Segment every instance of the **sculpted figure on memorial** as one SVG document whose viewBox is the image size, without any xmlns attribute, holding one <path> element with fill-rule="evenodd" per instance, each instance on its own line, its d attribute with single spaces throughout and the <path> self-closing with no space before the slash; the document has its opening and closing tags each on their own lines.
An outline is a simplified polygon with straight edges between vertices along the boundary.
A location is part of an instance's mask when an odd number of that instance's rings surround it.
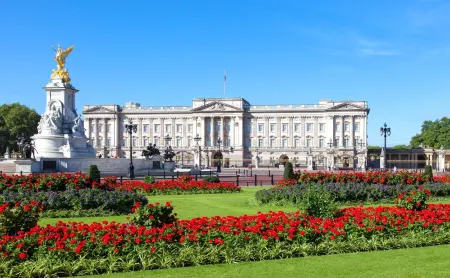
<svg viewBox="0 0 450 278">
<path fill-rule="evenodd" d="M 170 162 L 174 161 L 172 159 L 175 155 L 174 151 L 173 151 L 171 146 L 170 146 L 166 148 L 164 152 L 164 160 L 166 161 L 170 161 Z"/>
<path fill-rule="evenodd" d="M 74 119 L 74 124 L 72 128 L 72 132 L 78 134 L 84 135 L 84 127 L 83 120 L 82 120 L 80 115 L 76 115 L 78 116 Z"/>
<path fill-rule="evenodd" d="M 160 153 L 159 149 L 156 148 L 156 144 L 155 143 L 152 147 L 151 143 L 147 148 L 142 151 L 141 156 L 145 156 L 146 157 L 156 155 L 160 155 Z"/>
<path fill-rule="evenodd" d="M 45 115 L 47 114 L 42 114 L 39 122 L 38 125 L 37 130 L 38 128 L 38 134 L 41 134 L 42 132 L 42 130 L 45 126 Z"/>
<path fill-rule="evenodd" d="M 22 158 L 31 158 L 32 155 L 34 160 L 35 157 L 34 152 L 36 151 L 33 145 L 33 139 L 30 138 L 25 136 L 23 132 L 19 138 L 18 136 L 17 144 L 19 148 L 19 152 L 21 153 Z"/>
<path fill-rule="evenodd" d="M 53 105 L 50 111 L 46 116 L 45 118 L 46 126 L 52 129 L 60 129 L 62 124 L 62 114 L 60 110 Z"/>
</svg>

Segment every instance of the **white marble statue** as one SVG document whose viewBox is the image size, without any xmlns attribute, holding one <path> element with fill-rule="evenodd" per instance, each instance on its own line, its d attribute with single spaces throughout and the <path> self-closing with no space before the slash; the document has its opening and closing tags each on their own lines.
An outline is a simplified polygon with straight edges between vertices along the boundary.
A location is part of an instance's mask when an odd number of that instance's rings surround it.
<svg viewBox="0 0 450 278">
<path fill-rule="evenodd" d="M 73 120 L 74 124 L 72 128 L 72 132 L 75 134 L 79 134 L 84 135 L 84 127 L 83 120 L 82 120 L 80 115 L 76 115 L 78 116 Z"/>
</svg>

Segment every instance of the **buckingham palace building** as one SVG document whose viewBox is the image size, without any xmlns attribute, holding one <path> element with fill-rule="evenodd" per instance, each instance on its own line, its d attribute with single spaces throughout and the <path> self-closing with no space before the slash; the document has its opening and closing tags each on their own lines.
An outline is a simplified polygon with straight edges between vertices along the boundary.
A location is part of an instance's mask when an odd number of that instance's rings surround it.
<svg viewBox="0 0 450 278">
<path fill-rule="evenodd" d="M 151 144 L 162 151 L 170 145 L 176 155 L 175 160 L 178 164 L 188 167 L 194 167 L 200 164 L 204 167 L 214 167 L 219 160 L 223 167 L 239 167 L 252 165 L 258 167 L 276 166 L 280 161 L 289 160 L 298 167 L 309 169 L 348 169 L 363 168 L 367 166 L 367 119 L 370 110 L 366 101 L 340 101 L 322 100 L 315 104 L 285 105 L 253 105 L 243 98 L 194 98 L 191 106 L 143 106 L 134 102 L 127 103 L 123 106 L 117 105 L 84 105 L 84 123 L 86 134 L 98 155 L 110 157 L 129 157 L 132 143 L 133 158 L 141 159 L 141 151 Z M 130 139 L 124 125 L 130 123 L 137 124 L 137 129 Z"/>
</svg>

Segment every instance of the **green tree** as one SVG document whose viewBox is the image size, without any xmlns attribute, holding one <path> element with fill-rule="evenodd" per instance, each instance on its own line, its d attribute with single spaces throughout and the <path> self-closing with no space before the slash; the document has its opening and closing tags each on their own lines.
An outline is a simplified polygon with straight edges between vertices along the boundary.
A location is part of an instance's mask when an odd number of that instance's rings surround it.
<svg viewBox="0 0 450 278">
<path fill-rule="evenodd" d="M 293 166 L 291 162 L 286 162 L 285 165 L 284 174 L 284 178 L 287 179 L 291 179 L 295 178 L 294 172 L 293 170 Z"/>
<path fill-rule="evenodd" d="M 410 147 L 419 147 L 422 143 L 426 147 L 435 148 L 439 148 L 442 146 L 445 148 L 450 148 L 450 119 L 446 117 L 441 118 L 443 119 L 432 121 L 426 121 L 422 124 L 421 133 L 413 136 L 410 142 Z"/>
<path fill-rule="evenodd" d="M 4 153 L 7 146 L 11 150 L 18 150 L 16 141 L 18 137 L 23 133 L 27 136 L 31 136 L 37 133 L 37 127 L 40 120 L 40 116 L 36 112 L 36 111 L 18 103 L 11 104 L 3 104 L 0 108 L 0 154 Z"/>
<path fill-rule="evenodd" d="M 372 145 L 368 145 L 368 147 L 366 148 L 371 149 L 381 149 L 381 147 L 379 146 Z"/>
</svg>

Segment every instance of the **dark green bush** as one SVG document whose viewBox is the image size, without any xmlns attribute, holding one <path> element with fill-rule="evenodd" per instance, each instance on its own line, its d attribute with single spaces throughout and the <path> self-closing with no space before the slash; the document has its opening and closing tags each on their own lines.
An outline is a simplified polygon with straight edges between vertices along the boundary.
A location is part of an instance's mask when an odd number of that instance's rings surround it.
<svg viewBox="0 0 450 278">
<path fill-rule="evenodd" d="M 325 218 L 333 218 L 338 211 L 337 205 L 334 201 L 334 199 L 329 192 L 327 192 L 323 185 L 310 185 L 302 197 L 298 205 L 300 210 L 303 210 L 307 215 L 316 217 Z"/>
<path fill-rule="evenodd" d="M 133 214 L 130 219 L 130 222 L 141 226 L 152 227 L 160 227 L 166 224 L 173 224 L 176 220 L 176 215 L 173 211 L 173 208 L 170 202 L 168 202 L 164 205 L 157 203 L 153 204 L 143 205 L 140 203 L 138 201 L 133 209 Z"/>
<path fill-rule="evenodd" d="M 100 182 L 100 171 L 98 169 L 97 165 L 90 165 L 88 171 L 88 175 L 91 180 L 95 182 Z"/>
<path fill-rule="evenodd" d="M 429 179 L 427 180 L 432 181 L 433 175 L 433 173 L 431 165 L 427 165 L 425 166 L 424 175 Z"/>
<path fill-rule="evenodd" d="M 154 176 L 145 176 L 144 178 L 144 182 L 148 184 L 152 184 L 155 183 L 156 180 Z"/>
<path fill-rule="evenodd" d="M 202 179 L 206 182 L 208 182 L 219 183 L 220 181 L 220 179 L 216 176 L 207 176 Z"/>
<path fill-rule="evenodd" d="M 293 170 L 293 166 L 291 162 L 286 162 L 285 164 L 284 175 L 284 179 L 291 179 L 295 178 L 294 172 Z"/>
</svg>

